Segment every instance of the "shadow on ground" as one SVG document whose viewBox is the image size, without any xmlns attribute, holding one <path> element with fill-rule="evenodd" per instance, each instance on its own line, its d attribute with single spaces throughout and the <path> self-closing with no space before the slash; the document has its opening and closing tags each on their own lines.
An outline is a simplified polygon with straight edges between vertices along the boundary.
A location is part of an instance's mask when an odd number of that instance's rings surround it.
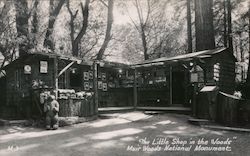
<svg viewBox="0 0 250 156">
<path fill-rule="evenodd" d="M 12 127 L 6 127 L 1 130 L 0 141 L 0 155 L 65 155 L 108 156 L 147 155 L 166 155 L 167 151 L 151 152 L 146 152 L 142 151 L 136 152 L 128 151 L 127 147 L 131 145 L 136 145 L 140 144 L 140 139 L 152 140 L 157 137 L 176 138 L 183 140 L 197 140 L 200 138 L 208 139 L 215 138 L 230 138 L 237 137 L 238 139 L 233 142 L 232 148 L 232 152 L 223 153 L 211 152 L 182 152 L 171 152 L 171 155 L 231 155 L 250 152 L 249 148 L 247 148 L 250 144 L 249 140 L 250 138 L 248 134 L 239 134 L 231 132 L 219 131 L 214 131 L 187 124 L 188 116 L 171 114 L 163 114 L 147 115 L 140 112 L 132 112 L 128 113 L 120 113 L 108 114 L 95 121 L 64 127 L 54 131 L 46 131 L 46 130 L 29 127 L 20 127 L 16 126 Z"/>
</svg>

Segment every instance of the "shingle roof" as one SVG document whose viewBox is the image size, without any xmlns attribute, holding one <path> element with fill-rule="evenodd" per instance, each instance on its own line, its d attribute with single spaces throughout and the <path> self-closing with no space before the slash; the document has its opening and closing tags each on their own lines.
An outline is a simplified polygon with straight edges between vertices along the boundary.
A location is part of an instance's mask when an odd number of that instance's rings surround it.
<svg viewBox="0 0 250 156">
<path fill-rule="evenodd" d="M 172 62 L 181 60 L 182 61 L 188 61 L 193 59 L 194 58 L 203 58 L 210 57 L 215 54 L 225 51 L 228 48 L 224 48 L 225 47 L 221 48 L 217 48 L 212 50 L 207 50 L 196 52 L 185 54 L 180 55 L 172 57 L 163 57 L 152 60 L 147 60 L 140 63 L 133 65 L 135 66 L 140 65 L 138 66 L 142 65 L 155 63 Z"/>
</svg>

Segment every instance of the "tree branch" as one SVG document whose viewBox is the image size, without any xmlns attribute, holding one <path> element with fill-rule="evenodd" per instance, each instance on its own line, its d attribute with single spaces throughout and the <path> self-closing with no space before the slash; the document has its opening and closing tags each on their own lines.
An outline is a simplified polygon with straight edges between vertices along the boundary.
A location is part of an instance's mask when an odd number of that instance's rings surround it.
<svg viewBox="0 0 250 156">
<path fill-rule="evenodd" d="M 52 40 L 52 34 L 54 26 L 54 24 L 59 13 L 62 7 L 65 2 L 65 0 L 60 0 L 58 4 L 55 9 L 53 9 L 54 7 L 54 0 L 50 0 L 50 10 L 49 21 L 47 31 L 45 35 L 44 43 L 44 47 L 48 47 L 49 49 L 53 51 L 54 49 L 54 44 Z"/>
<path fill-rule="evenodd" d="M 82 14 L 83 18 L 82 27 L 79 33 L 75 39 L 74 38 L 74 42 L 72 46 L 73 55 L 76 56 L 78 56 L 79 52 L 78 53 L 79 49 L 79 45 L 82 38 L 85 33 L 86 35 L 86 31 L 88 26 L 89 10 L 89 6 L 90 0 L 85 0 L 85 5 L 84 7 L 81 1 L 81 6 Z"/>
<path fill-rule="evenodd" d="M 108 4 L 106 4 L 103 0 L 99 0 L 102 4 L 108 8 Z"/>
</svg>

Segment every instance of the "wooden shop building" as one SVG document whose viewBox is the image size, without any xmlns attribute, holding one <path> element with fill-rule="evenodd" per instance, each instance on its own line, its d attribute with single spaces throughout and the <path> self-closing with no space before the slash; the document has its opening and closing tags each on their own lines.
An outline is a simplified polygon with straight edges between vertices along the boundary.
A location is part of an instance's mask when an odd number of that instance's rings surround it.
<svg viewBox="0 0 250 156">
<path fill-rule="evenodd" d="M 235 65 L 236 59 L 233 54 L 229 52 L 227 48 L 218 48 L 213 50 L 208 50 L 185 54 L 172 57 L 164 57 L 153 60 L 145 61 L 135 65 L 133 67 L 136 71 L 137 87 L 133 88 L 136 90 L 136 96 L 137 108 L 140 109 L 175 110 L 188 110 L 192 109 L 193 115 L 199 116 L 202 118 L 209 114 L 208 99 L 203 97 L 202 92 L 205 92 L 206 96 L 208 92 L 214 92 L 219 91 L 230 94 L 234 93 L 235 85 Z"/>
<path fill-rule="evenodd" d="M 56 95 L 60 104 L 59 116 L 80 116 L 84 117 L 97 115 L 101 108 L 124 108 L 124 107 L 141 110 L 154 110 L 186 111 L 190 113 L 191 109 L 193 114 L 202 118 L 207 118 L 211 115 L 211 111 L 215 110 L 215 106 L 211 107 L 214 102 L 214 96 L 218 91 L 223 93 L 232 94 L 235 88 L 235 64 L 236 60 L 233 54 L 229 52 L 227 48 L 218 48 L 213 50 L 208 50 L 202 51 L 170 57 L 164 57 L 153 60 L 148 60 L 141 63 L 130 66 L 118 63 L 101 61 L 91 61 L 78 58 L 55 54 L 47 53 L 30 53 L 17 59 L 4 67 L 6 74 L 1 83 L 1 88 L 4 87 L 6 97 L 0 101 L 1 116 L 5 118 L 26 118 L 39 117 L 43 114 L 41 101 L 43 93 L 50 92 Z"/>
<path fill-rule="evenodd" d="M 133 98 L 133 75 L 129 66 L 120 63 L 104 62 L 95 62 L 74 57 L 70 57 L 51 53 L 29 53 L 20 57 L 4 67 L 6 74 L 1 85 L 1 90 L 4 90 L 6 96 L 0 100 L 6 102 L 0 102 L 1 112 L 1 116 L 5 118 L 27 118 L 40 117 L 43 113 L 41 101 L 43 93 L 51 93 L 56 95 L 60 104 L 59 116 L 90 116 L 97 115 L 98 111 L 98 107 L 111 107 L 132 106 Z M 98 92 L 97 95 L 93 93 Z"/>
</svg>

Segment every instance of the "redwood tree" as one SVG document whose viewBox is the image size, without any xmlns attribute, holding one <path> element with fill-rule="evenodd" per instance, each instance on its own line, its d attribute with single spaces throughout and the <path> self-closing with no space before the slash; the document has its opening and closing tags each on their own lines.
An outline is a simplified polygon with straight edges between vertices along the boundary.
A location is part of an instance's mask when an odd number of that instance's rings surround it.
<svg viewBox="0 0 250 156">
<path fill-rule="evenodd" d="M 188 42 L 188 53 L 192 53 L 192 30 L 191 15 L 191 8 L 190 4 L 191 0 L 187 0 L 186 4 L 187 2 L 187 34 L 188 40 L 187 38 Z"/>
<path fill-rule="evenodd" d="M 246 12 L 246 16 L 248 19 L 248 38 L 249 42 L 248 40 L 249 44 L 248 42 L 249 46 L 249 48 L 248 51 L 249 49 L 249 53 L 248 60 L 249 60 L 248 65 L 248 69 L 246 83 L 247 89 L 246 93 L 248 93 L 247 98 L 250 98 L 249 91 L 250 93 L 250 2 L 249 5 L 249 9 L 247 13 Z"/>
<path fill-rule="evenodd" d="M 213 23 L 213 9 L 212 11 L 213 0 L 195 0 L 195 18 L 196 42 L 196 51 L 206 50 L 215 48 L 214 30 Z"/>
</svg>

